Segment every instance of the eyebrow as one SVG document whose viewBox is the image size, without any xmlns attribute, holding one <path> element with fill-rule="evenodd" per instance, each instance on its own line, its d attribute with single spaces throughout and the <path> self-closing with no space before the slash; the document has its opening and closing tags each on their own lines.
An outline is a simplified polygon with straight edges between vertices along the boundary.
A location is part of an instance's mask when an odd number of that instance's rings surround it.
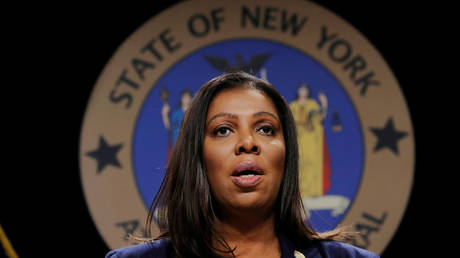
<svg viewBox="0 0 460 258">
<path fill-rule="evenodd" d="M 226 117 L 236 119 L 238 119 L 238 115 L 237 115 L 233 113 L 222 112 L 212 116 L 207 122 L 206 120 L 206 124 L 208 124 L 213 120 L 219 117 Z M 273 114 L 269 112 L 263 111 L 259 111 L 261 112 L 254 113 L 252 117 L 254 118 L 266 115 L 270 116 L 277 120 L 278 123 L 280 123 L 278 117 Z"/>
</svg>

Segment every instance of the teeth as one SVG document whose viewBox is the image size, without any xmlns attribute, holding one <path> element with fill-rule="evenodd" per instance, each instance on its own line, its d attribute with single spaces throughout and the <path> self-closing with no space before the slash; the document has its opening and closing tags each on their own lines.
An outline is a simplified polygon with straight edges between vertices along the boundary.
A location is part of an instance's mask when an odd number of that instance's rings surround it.
<svg viewBox="0 0 460 258">
<path fill-rule="evenodd" d="M 240 177 L 250 177 L 255 175 L 253 174 L 249 174 L 245 175 L 241 175 Z"/>
</svg>

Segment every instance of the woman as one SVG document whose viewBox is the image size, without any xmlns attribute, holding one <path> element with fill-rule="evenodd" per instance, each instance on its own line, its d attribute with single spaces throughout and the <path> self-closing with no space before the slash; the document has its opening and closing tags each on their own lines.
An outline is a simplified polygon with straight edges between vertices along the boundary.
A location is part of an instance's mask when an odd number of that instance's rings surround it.
<svg viewBox="0 0 460 258">
<path fill-rule="evenodd" d="M 170 138 L 171 146 L 174 146 L 177 140 L 179 133 L 180 125 L 183 119 L 184 115 L 186 111 L 190 105 L 192 97 L 191 90 L 186 89 L 181 92 L 180 97 L 180 103 L 179 107 L 175 109 L 170 113 L 170 108 L 169 104 L 165 100 L 161 111 L 163 123 L 166 129 L 166 130 L 170 132 Z"/>
<path fill-rule="evenodd" d="M 173 146 L 175 145 L 179 134 L 181 124 L 186 111 L 189 107 L 192 99 L 192 94 L 190 90 L 186 89 L 181 92 L 180 97 L 180 103 L 179 107 L 175 109 L 170 113 L 170 107 L 167 101 L 167 97 L 165 97 L 163 106 L 161 111 L 163 123 L 165 127 L 168 132 L 169 137 L 168 142 L 167 159 L 167 163 L 169 163 Z M 165 91 L 163 94 L 168 95 Z"/>
<path fill-rule="evenodd" d="M 312 227 L 304 223 L 305 215 L 299 190 L 298 173 L 298 151 L 295 124 L 287 103 L 269 83 L 245 73 L 240 72 L 226 74 L 212 79 L 198 91 L 184 117 L 176 144 L 162 184 L 149 212 L 147 227 L 149 235 L 153 216 L 157 217 L 162 234 L 156 240 L 112 251 L 106 257 L 330 257 L 379 257 L 372 253 L 335 240 L 343 240 L 346 234 L 339 230 L 323 233 L 316 233 Z"/>
<path fill-rule="evenodd" d="M 312 98 L 310 90 L 306 84 L 303 83 L 298 87 L 297 98 L 289 104 L 296 124 L 296 131 L 298 136 L 299 152 L 299 172 L 300 190 L 302 198 L 317 197 L 325 195 L 330 185 L 329 179 L 330 175 L 330 168 L 328 151 L 322 123 L 326 115 L 327 109 L 327 99 L 325 95 L 321 93 L 319 94 L 320 106 L 317 101 Z"/>
</svg>

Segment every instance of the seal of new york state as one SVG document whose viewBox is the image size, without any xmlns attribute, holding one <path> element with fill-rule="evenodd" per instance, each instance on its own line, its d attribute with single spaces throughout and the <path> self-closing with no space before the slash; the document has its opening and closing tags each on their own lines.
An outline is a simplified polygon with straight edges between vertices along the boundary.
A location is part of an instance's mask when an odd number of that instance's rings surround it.
<svg viewBox="0 0 460 258">
<path fill-rule="evenodd" d="M 288 103 L 296 123 L 300 156 L 299 169 L 301 196 L 312 224 L 319 231 L 326 231 L 340 225 L 351 225 L 361 233 L 351 243 L 381 254 L 395 233 L 406 208 L 412 184 L 415 160 L 414 135 L 409 112 L 399 84 L 384 59 L 366 38 L 339 16 L 316 4 L 305 1 L 203 1 L 193 0 L 180 3 L 151 18 L 124 41 L 100 74 L 88 103 L 81 131 L 80 154 L 81 181 L 88 207 L 97 229 L 110 248 L 117 248 L 131 244 L 127 236 L 134 233 L 143 234 L 148 209 L 163 178 L 168 161 L 180 130 L 181 121 L 196 91 L 209 79 L 229 71 L 246 71 L 273 84 Z"/>
</svg>

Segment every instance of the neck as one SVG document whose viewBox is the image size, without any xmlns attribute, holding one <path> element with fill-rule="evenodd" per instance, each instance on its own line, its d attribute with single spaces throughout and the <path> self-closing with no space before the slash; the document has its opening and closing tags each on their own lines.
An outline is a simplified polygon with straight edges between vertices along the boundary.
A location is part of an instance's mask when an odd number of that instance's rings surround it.
<svg viewBox="0 0 460 258">
<path fill-rule="evenodd" d="M 299 97 L 298 100 L 298 102 L 302 104 L 306 102 L 308 99 L 307 97 Z"/>
<path fill-rule="evenodd" d="M 251 256 L 253 253 L 258 252 L 276 249 L 277 253 L 279 249 L 279 242 L 275 232 L 275 216 L 271 213 L 268 215 L 262 215 L 253 213 L 251 214 L 236 214 L 219 218 L 216 218 L 215 225 L 216 230 L 226 241 L 230 248 L 234 248 L 237 247 L 235 254 L 239 257 Z M 217 243 L 216 244 L 220 250 L 224 248 L 221 244 Z"/>
</svg>

